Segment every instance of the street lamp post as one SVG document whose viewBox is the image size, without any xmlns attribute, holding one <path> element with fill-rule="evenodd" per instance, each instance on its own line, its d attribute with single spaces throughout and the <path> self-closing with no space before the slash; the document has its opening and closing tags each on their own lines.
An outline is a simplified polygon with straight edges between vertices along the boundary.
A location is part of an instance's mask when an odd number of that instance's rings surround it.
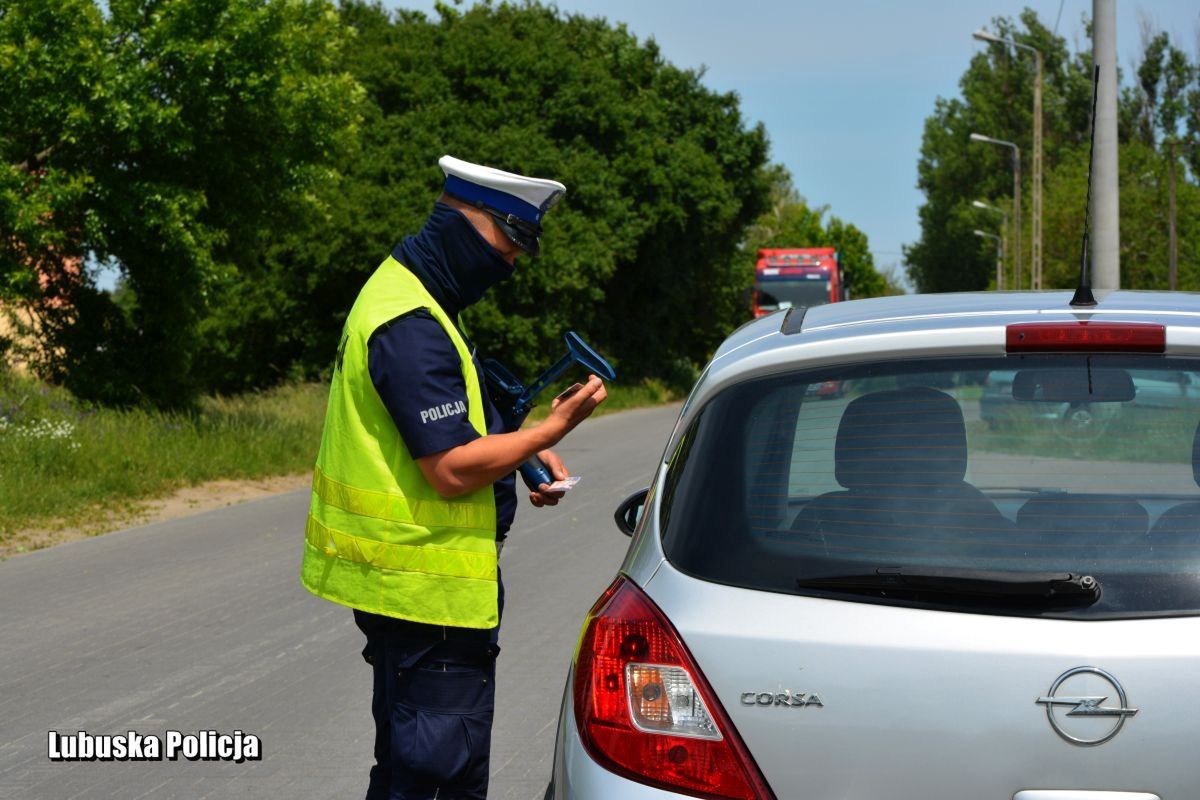
<svg viewBox="0 0 1200 800">
<path fill-rule="evenodd" d="M 976 229 L 972 233 L 982 238 L 994 239 L 997 247 L 996 275 L 997 285 L 997 290 L 1002 289 L 1004 247 L 1002 237 L 991 233 Z"/>
<path fill-rule="evenodd" d="M 1004 256 L 1004 238 L 1009 231 L 1008 224 L 1008 213 L 1001 208 L 989 204 L 979 200 L 972 201 L 973 207 L 994 212 L 1001 215 L 1002 219 L 1001 233 L 1000 234 L 1001 238 L 999 250 L 1001 264 L 998 266 L 996 288 L 1001 291 L 1005 289 L 1005 278 L 1003 266 Z"/>
<path fill-rule="evenodd" d="M 1013 214 L 1014 264 L 1014 289 L 1021 290 L 1021 232 L 1022 225 L 1020 195 L 1021 191 L 1020 168 L 1020 151 L 1018 146 L 1014 143 L 975 133 L 971 133 L 969 138 L 973 141 L 988 143 L 1011 148 L 1013 152 L 1013 169 L 1014 177 L 1013 200 L 1014 210 Z"/>
<path fill-rule="evenodd" d="M 1033 124 L 1033 151 L 1032 160 L 1033 182 L 1033 202 L 1031 269 L 1031 289 L 1043 289 L 1042 250 L 1042 192 L 1043 82 L 1043 55 L 1037 48 L 1008 39 L 1004 39 L 981 29 L 972 34 L 976 40 L 1007 44 L 1033 53 L 1035 61 L 1035 73 Z"/>
</svg>

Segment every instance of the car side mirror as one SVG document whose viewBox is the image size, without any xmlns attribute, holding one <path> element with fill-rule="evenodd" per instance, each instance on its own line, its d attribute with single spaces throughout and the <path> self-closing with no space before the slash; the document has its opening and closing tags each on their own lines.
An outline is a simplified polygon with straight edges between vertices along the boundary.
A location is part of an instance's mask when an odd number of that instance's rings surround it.
<svg viewBox="0 0 1200 800">
<path fill-rule="evenodd" d="M 649 490 L 644 488 L 626 498 L 618 507 L 614 515 L 615 522 L 619 530 L 627 536 L 632 536 L 642 516 Z"/>
</svg>

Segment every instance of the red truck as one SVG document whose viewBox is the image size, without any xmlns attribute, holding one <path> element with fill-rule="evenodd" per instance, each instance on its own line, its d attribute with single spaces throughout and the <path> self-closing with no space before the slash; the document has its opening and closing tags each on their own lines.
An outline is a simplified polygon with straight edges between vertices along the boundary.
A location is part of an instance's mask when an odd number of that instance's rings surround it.
<svg viewBox="0 0 1200 800">
<path fill-rule="evenodd" d="M 759 249 L 756 266 L 753 299 L 753 315 L 758 317 L 786 308 L 825 304 L 850 299 L 836 248 L 779 248 L 775 249 Z"/>
</svg>

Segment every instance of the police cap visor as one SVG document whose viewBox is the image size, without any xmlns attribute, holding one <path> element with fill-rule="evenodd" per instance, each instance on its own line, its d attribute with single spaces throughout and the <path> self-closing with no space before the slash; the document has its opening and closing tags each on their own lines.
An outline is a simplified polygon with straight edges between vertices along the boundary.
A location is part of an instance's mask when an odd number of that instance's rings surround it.
<svg viewBox="0 0 1200 800">
<path fill-rule="evenodd" d="M 512 214 L 506 214 L 490 208 L 485 207 L 484 210 L 493 218 L 509 240 L 533 257 L 539 256 L 540 250 L 540 242 L 539 238 L 543 231 L 542 226 L 523 220 Z"/>
</svg>

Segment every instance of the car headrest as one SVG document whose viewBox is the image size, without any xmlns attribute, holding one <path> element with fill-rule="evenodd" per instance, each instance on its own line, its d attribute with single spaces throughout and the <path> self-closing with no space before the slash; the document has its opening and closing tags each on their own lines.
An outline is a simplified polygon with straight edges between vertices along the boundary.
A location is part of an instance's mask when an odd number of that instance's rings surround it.
<svg viewBox="0 0 1200 800">
<path fill-rule="evenodd" d="M 863 395 L 851 402 L 846 408 L 840 421 L 835 448 L 835 478 L 845 488 L 866 488 L 886 486 L 937 485 L 959 482 L 964 479 L 967 462 L 967 449 L 964 419 L 958 403 L 946 393 L 927 387 L 911 387 Z"/>
<path fill-rule="evenodd" d="M 1140 503 L 1117 495 L 1063 495 L 1032 498 L 1021 506 L 1017 514 L 1017 525 L 1023 530 L 1040 534 L 1061 533 L 1091 534 L 1101 539 L 1108 534 L 1127 534 L 1144 535 L 1148 527 L 1148 513 Z"/>
</svg>

